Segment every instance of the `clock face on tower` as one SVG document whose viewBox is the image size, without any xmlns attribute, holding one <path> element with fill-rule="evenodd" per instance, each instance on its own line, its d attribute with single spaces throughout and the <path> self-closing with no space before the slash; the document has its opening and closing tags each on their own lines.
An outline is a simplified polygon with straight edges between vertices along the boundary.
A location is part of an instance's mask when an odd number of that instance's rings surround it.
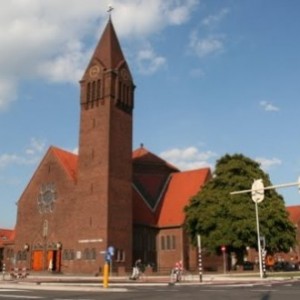
<svg viewBox="0 0 300 300">
<path fill-rule="evenodd" d="M 37 201 L 38 203 L 38 208 L 40 213 L 50 213 L 53 211 L 54 207 L 54 202 L 56 199 L 56 188 L 54 183 L 49 183 L 45 184 L 42 184 L 42 187 L 41 185 Z"/>
<path fill-rule="evenodd" d="M 129 80 L 129 74 L 127 70 L 126 69 L 122 69 L 121 72 L 121 76 L 123 80 Z"/>
<path fill-rule="evenodd" d="M 97 65 L 92 66 L 89 70 L 89 73 L 90 77 L 94 78 L 95 77 L 99 74 L 100 70 L 99 66 Z"/>
</svg>

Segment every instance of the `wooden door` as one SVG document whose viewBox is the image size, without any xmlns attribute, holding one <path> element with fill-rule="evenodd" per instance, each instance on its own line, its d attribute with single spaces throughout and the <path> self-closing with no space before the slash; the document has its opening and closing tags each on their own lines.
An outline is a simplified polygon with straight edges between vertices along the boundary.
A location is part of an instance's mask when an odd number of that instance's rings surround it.
<svg viewBox="0 0 300 300">
<path fill-rule="evenodd" d="M 32 251 L 32 269 L 35 271 L 42 271 L 43 269 L 43 252 L 42 250 Z"/>
</svg>

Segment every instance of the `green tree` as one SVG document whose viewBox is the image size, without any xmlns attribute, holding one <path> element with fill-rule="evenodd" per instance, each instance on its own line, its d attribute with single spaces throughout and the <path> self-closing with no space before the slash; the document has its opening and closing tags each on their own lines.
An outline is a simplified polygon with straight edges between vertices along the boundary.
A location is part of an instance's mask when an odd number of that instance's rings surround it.
<svg viewBox="0 0 300 300">
<path fill-rule="evenodd" d="M 268 176 L 260 167 L 258 163 L 240 154 L 229 155 L 227 154 L 217 161 L 216 168 L 210 181 L 190 201 L 189 205 L 185 207 L 186 219 L 186 227 L 195 245 L 196 241 L 196 235 L 200 233 L 203 247 L 209 252 L 214 253 L 220 252 L 220 245 L 226 245 L 229 252 L 236 252 L 239 262 L 241 262 L 247 246 L 257 249 L 257 235 L 255 209 L 255 205 L 251 198 L 251 193 L 230 195 L 230 192 L 250 189 L 252 184 L 255 179 L 262 179 L 265 186 L 272 185 Z M 274 190 L 265 190 L 265 196 L 264 201 L 258 204 L 259 217 L 260 223 L 260 235 L 265 237 L 266 243 L 267 253 L 286 252 L 296 244 L 296 231 L 294 226 L 289 220 L 283 197 Z"/>
</svg>

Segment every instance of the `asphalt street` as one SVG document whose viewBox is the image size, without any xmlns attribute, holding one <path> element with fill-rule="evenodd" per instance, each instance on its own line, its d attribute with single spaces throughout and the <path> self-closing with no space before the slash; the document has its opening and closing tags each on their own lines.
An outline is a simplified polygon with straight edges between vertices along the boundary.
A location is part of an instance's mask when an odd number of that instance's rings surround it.
<svg viewBox="0 0 300 300">
<path fill-rule="evenodd" d="M 225 283 L 227 284 L 217 284 L 211 285 L 207 284 L 201 285 L 196 283 L 187 285 L 183 284 L 167 285 L 169 284 L 155 285 L 138 285 L 111 287 L 105 289 L 95 286 L 91 286 L 90 289 L 85 287 L 84 289 L 79 286 L 71 288 L 62 285 L 60 288 L 48 286 L 48 288 L 43 288 L 30 285 L 23 285 L 0 286 L 0 299 L 33 299 L 56 300 L 97 300 L 101 299 L 114 300 L 120 299 L 127 300 L 142 300 L 152 299 L 156 300 L 169 299 L 175 300 L 178 299 L 217 300 L 236 299 L 251 300 L 255 299 L 262 300 L 280 300 L 284 299 L 293 300 L 299 299 L 300 291 L 300 280 L 291 280 L 291 281 L 256 283 L 251 283 L 243 282 L 235 284 Z"/>
</svg>

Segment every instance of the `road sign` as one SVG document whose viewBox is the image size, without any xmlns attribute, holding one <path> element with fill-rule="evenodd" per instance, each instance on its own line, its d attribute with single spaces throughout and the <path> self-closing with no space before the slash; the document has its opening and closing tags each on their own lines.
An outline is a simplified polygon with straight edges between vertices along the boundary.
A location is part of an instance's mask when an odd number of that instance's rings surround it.
<svg viewBox="0 0 300 300">
<path fill-rule="evenodd" d="M 114 255 L 115 250 L 113 246 L 109 246 L 107 250 L 107 251 L 111 256 L 115 256 Z"/>
<path fill-rule="evenodd" d="M 254 180 L 253 184 L 252 185 L 251 191 L 252 199 L 255 203 L 259 203 L 263 201 L 264 199 L 264 185 L 262 179 L 257 179 L 259 180 Z"/>
<path fill-rule="evenodd" d="M 111 262 L 111 255 L 107 252 L 106 251 L 105 258 L 106 263 L 107 262 Z"/>
<path fill-rule="evenodd" d="M 226 251 L 226 246 L 222 246 L 221 248 L 222 252 Z"/>
</svg>

